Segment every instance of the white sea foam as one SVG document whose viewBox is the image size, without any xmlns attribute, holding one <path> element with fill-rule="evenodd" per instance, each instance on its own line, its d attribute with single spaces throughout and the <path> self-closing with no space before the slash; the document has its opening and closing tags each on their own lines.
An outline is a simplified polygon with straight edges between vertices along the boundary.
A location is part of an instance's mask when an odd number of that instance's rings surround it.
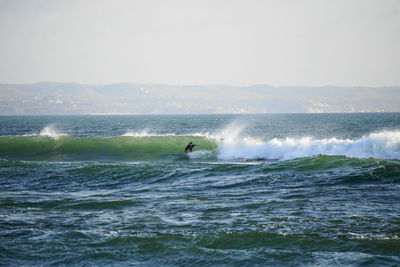
<svg viewBox="0 0 400 267">
<path fill-rule="evenodd" d="M 196 159 L 200 158 L 203 159 L 210 158 L 213 154 L 213 152 L 212 151 L 202 150 L 196 150 L 198 151 L 194 151 L 187 154 L 189 158 Z"/>
<path fill-rule="evenodd" d="M 144 129 L 144 130 L 136 132 L 134 131 L 129 131 L 122 135 L 122 136 L 137 137 L 146 137 L 157 136 L 161 136 L 161 135 L 149 132 L 149 130 L 148 129 Z"/>
<path fill-rule="evenodd" d="M 218 158 L 226 160 L 243 158 L 250 159 L 264 158 L 267 159 L 279 159 L 284 160 L 302 157 L 309 157 L 321 154 L 324 155 L 340 155 L 358 158 L 372 158 L 395 159 L 400 159 L 400 131 L 387 131 L 372 133 L 355 140 L 349 139 L 325 138 L 327 139 L 315 139 L 311 137 L 274 139 L 264 141 L 252 138 L 240 136 L 241 131 L 231 132 L 231 133 L 219 143 Z"/>
<path fill-rule="evenodd" d="M 39 136 L 44 136 L 49 137 L 55 139 L 57 139 L 62 136 L 67 136 L 67 134 L 59 132 L 54 125 L 48 125 L 44 127 L 39 134 Z"/>
<path fill-rule="evenodd" d="M 183 136 L 187 137 L 189 136 L 200 137 L 204 137 L 210 139 L 214 138 L 213 137 L 213 135 L 209 133 L 196 133 L 184 134 L 170 133 L 166 133 L 162 134 L 151 132 L 150 130 L 146 129 L 145 129 L 141 131 L 129 131 L 122 135 L 122 136 L 135 137 L 153 137 L 172 136 Z"/>
</svg>

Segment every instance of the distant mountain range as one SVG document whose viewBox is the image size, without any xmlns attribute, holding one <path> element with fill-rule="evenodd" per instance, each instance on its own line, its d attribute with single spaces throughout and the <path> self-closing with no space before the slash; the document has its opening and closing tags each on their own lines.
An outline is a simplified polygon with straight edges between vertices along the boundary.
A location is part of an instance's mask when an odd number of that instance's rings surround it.
<svg viewBox="0 0 400 267">
<path fill-rule="evenodd" d="M 95 114 L 225 114 L 248 113 L 323 113 L 350 112 L 400 112 L 400 87 L 381 87 L 377 88 L 363 87 L 336 87 L 332 86 L 320 87 L 305 87 L 301 86 L 277 87 L 266 85 L 258 85 L 241 87 L 220 85 L 198 86 L 184 86 L 141 84 L 118 83 L 106 85 L 92 85 L 69 83 L 40 82 L 33 84 L 0 84 L 0 115 L 72 115 Z"/>
</svg>

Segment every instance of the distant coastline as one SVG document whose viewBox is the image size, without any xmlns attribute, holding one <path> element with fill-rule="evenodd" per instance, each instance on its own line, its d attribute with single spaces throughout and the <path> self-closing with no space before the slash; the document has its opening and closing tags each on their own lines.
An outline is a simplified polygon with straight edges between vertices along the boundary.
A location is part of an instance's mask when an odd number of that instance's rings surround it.
<svg viewBox="0 0 400 267">
<path fill-rule="evenodd" d="M 0 84 L 0 115 L 141 115 L 214 114 L 229 114 L 302 113 L 355 113 L 400 112 L 400 87 L 342 87 L 332 86 L 316 87 L 296 86 L 276 87 L 262 84 L 251 86 L 206 85 L 168 85 L 124 83 L 117 83 L 105 85 L 92 85 L 73 83 L 41 82 L 30 84 Z"/>
</svg>

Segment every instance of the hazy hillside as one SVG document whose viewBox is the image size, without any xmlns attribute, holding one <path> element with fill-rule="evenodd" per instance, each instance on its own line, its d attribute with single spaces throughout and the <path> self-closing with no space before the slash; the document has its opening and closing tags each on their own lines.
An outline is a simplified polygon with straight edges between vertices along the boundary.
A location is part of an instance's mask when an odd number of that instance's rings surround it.
<svg viewBox="0 0 400 267">
<path fill-rule="evenodd" d="M 400 87 L 384 87 L 380 88 L 354 87 L 274 87 L 266 85 L 258 85 L 246 87 L 221 86 L 217 85 L 205 86 L 183 86 L 140 84 L 129 84 L 89 85 L 70 83 L 55 83 L 44 82 L 40 83 L 22 85 L 18 84 L 0 84 L 0 115 L 43 115 L 76 114 L 193 114 L 216 113 L 307 113 L 330 112 L 400 112 Z"/>
</svg>

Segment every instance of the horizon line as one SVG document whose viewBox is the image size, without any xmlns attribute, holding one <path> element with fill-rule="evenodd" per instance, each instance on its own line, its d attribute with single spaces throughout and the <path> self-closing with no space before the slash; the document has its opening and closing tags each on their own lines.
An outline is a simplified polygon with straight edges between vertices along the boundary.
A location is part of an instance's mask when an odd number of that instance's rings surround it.
<svg viewBox="0 0 400 267">
<path fill-rule="evenodd" d="M 257 83 L 246 85 L 217 84 L 185 84 L 151 83 L 123 82 L 97 83 L 73 82 L 47 81 L 37 81 L 39 82 L 23 83 L 16 83 L 0 82 L 0 85 L 24 85 L 47 84 L 75 84 L 93 86 L 98 86 L 119 85 L 123 84 L 128 85 L 136 85 L 159 86 L 163 86 L 186 87 L 222 87 L 220 86 L 229 87 L 234 87 L 238 88 L 243 87 L 252 87 L 263 86 L 275 88 L 296 87 L 319 88 L 381 88 L 395 88 L 400 87 L 400 85 L 382 85 L 378 86 L 358 85 L 351 86 L 343 85 L 328 85 L 330 84 L 322 85 L 299 85 L 301 84 L 293 85 L 273 85 L 266 83 Z"/>
<path fill-rule="evenodd" d="M 131 113 L 133 114 L 128 114 L 120 113 L 122 114 L 114 113 L 105 114 L 99 113 L 75 114 L 13 114 L 15 115 L 0 114 L 0 117 L 5 117 L 7 116 L 11 117 L 18 116 L 199 116 L 210 115 L 221 116 L 232 115 L 236 116 L 247 115 L 318 115 L 323 114 L 327 115 L 332 114 L 330 115 L 351 114 L 369 114 L 400 113 L 400 111 L 367 111 L 363 112 L 362 110 L 357 112 L 298 112 L 280 112 L 258 113 L 192 113 L 179 113 L 181 114 L 173 113 L 163 113 L 155 114 L 149 113 L 137 114 Z"/>
</svg>

